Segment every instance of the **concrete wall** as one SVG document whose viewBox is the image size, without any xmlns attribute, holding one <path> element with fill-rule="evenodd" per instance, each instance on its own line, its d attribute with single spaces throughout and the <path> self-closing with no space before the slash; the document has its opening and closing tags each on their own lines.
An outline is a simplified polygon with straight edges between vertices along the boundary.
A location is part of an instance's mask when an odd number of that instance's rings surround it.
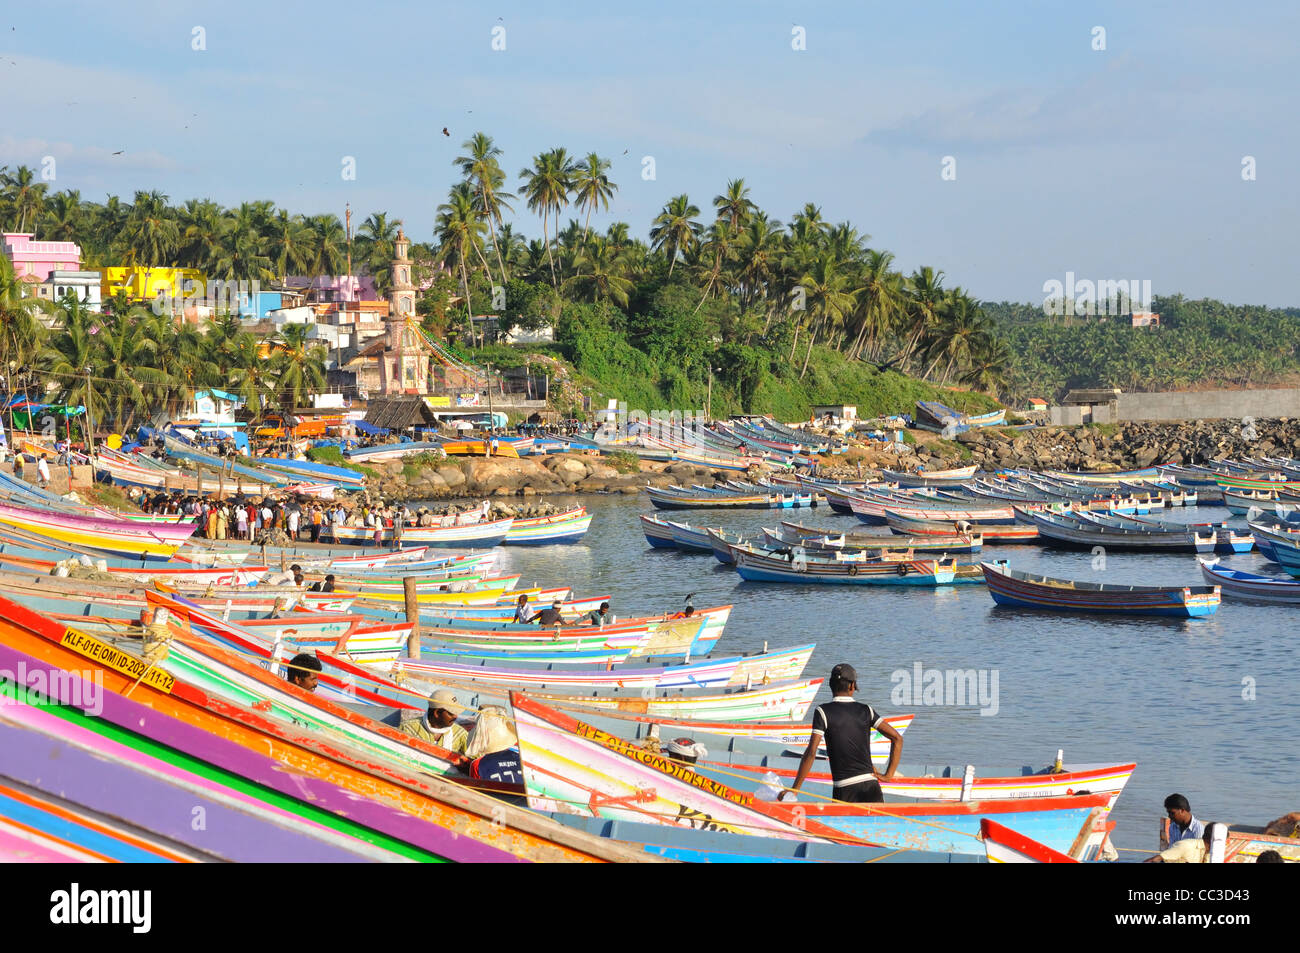
<svg viewBox="0 0 1300 953">
<path fill-rule="evenodd" d="M 1049 421 L 1052 426 L 1075 426 L 1082 423 L 1082 408 L 1078 406 L 1057 406 L 1049 407 Z"/>
<path fill-rule="evenodd" d="M 1119 421 L 1165 421 L 1230 418 L 1239 419 L 1249 416 L 1261 418 L 1300 417 L 1300 389 L 1279 389 L 1275 390 L 1254 390 L 1199 392 L 1123 393 L 1119 399 Z"/>
</svg>

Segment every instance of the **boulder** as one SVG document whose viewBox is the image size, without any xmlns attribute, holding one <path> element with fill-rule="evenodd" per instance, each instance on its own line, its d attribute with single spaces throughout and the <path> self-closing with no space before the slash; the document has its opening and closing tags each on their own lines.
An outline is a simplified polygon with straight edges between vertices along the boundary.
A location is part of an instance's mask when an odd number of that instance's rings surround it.
<svg viewBox="0 0 1300 953">
<path fill-rule="evenodd" d="M 447 488 L 454 489 L 463 486 L 467 481 L 466 474 L 459 467 L 448 465 L 438 467 L 435 472 Z"/>
</svg>

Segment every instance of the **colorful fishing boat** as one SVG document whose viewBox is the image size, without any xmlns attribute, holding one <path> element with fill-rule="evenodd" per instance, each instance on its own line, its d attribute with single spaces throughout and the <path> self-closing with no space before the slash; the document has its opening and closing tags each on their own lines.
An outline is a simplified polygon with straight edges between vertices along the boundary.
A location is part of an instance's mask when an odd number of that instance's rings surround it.
<svg viewBox="0 0 1300 953">
<path fill-rule="evenodd" d="M 446 859 L 469 861 L 630 859 L 641 855 L 590 838 L 572 839 L 573 834 L 501 802 L 433 776 L 405 770 L 348 746 L 320 738 L 253 709 L 220 700 L 122 651 L 56 625 L 14 603 L 0 603 L 0 669 L 13 673 L 57 704 L 86 710 L 95 698 L 98 717 L 85 719 L 80 726 L 113 731 L 114 740 L 131 744 L 140 739 L 154 755 L 170 763 L 219 772 L 258 798 L 268 798 L 296 813 L 309 806 L 308 821 L 337 828 L 341 822 L 356 836 Z M 36 767 L 52 763 L 29 752 L 18 752 L 16 761 Z M 148 805 L 129 791 L 109 790 Z"/>
<path fill-rule="evenodd" d="M 580 541 L 589 529 L 593 517 L 582 505 L 573 509 L 549 516 L 515 519 L 503 541 L 503 545 L 545 545 L 574 543 Z"/>
<path fill-rule="evenodd" d="M 790 839 L 866 844 L 983 854 L 978 837 L 980 820 L 987 816 L 1024 831 L 1056 849 L 1070 850 L 1094 818 L 1093 811 L 1109 803 L 1106 795 L 969 802 L 862 804 L 812 800 L 795 803 L 762 800 L 722 779 L 712 769 L 688 766 L 643 749 L 539 703 L 536 699 L 513 692 L 511 696 L 530 806 L 537 809 Z"/>
<path fill-rule="evenodd" d="M 953 583 L 956 565 L 954 560 L 899 559 L 895 560 L 821 560 L 793 551 L 783 556 L 746 546 L 735 546 L 735 568 L 744 580 L 753 581 L 816 584 L 883 585 L 931 587 Z"/>
<path fill-rule="evenodd" d="M 1174 587 L 1128 586 L 1059 579 L 1011 570 L 1005 564 L 981 563 L 992 598 L 998 605 L 1064 611 L 1184 617 L 1202 617 L 1214 614 L 1220 603 L 1219 586 Z"/>
</svg>

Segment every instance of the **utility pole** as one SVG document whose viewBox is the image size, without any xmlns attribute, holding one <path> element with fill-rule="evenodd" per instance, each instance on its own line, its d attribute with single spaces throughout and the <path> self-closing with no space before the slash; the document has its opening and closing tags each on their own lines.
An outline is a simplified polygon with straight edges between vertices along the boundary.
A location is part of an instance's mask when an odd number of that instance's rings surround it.
<svg viewBox="0 0 1300 953">
<path fill-rule="evenodd" d="M 93 421 L 92 412 L 91 369 L 88 365 L 85 369 L 86 395 L 86 425 L 87 455 L 93 467 Z"/>
<path fill-rule="evenodd" d="M 706 424 L 711 421 L 711 394 L 713 382 L 713 370 L 709 365 L 708 372 L 708 388 L 706 402 Z"/>
<path fill-rule="evenodd" d="M 490 362 L 487 363 L 487 388 L 489 407 L 489 434 L 485 441 L 485 455 L 490 455 L 490 446 L 491 432 L 495 425 L 492 390 L 493 386 L 492 375 L 492 366 Z"/>
</svg>

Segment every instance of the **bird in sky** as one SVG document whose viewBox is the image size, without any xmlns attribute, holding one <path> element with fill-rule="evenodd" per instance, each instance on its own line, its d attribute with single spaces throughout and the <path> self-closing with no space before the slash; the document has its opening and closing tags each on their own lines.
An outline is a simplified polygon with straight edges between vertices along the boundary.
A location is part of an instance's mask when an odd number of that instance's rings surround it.
<svg viewBox="0 0 1300 953">
<path fill-rule="evenodd" d="M 448 131 L 447 127 L 443 127 L 442 130 L 443 135 L 449 137 L 450 135 L 449 131 Z"/>
</svg>

